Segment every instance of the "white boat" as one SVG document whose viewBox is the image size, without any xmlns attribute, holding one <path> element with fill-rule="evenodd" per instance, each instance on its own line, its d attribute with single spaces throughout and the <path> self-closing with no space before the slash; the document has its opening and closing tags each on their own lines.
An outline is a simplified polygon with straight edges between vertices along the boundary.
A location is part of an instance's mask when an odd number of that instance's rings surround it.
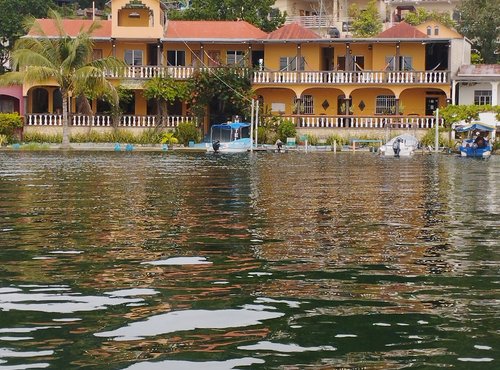
<svg viewBox="0 0 500 370">
<path fill-rule="evenodd" d="M 250 150 L 252 144 L 249 135 L 249 130 L 250 124 L 239 122 L 228 122 L 230 123 L 215 124 L 211 126 L 210 139 L 211 145 L 207 146 L 207 151 L 215 151 L 224 153 L 243 152 Z"/>
<path fill-rule="evenodd" d="M 387 156 L 411 156 L 418 147 L 419 145 L 418 139 L 414 136 L 409 134 L 402 134 L 391 139 L 384 145 L 380 146 L 380 154 Z"/>
</svg>

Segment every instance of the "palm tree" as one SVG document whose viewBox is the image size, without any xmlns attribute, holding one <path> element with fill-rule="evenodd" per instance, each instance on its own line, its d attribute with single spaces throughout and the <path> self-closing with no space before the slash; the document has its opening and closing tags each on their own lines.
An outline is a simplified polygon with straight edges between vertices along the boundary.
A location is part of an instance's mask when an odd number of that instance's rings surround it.
<svg viewBox="0 0 500 370">
<path fill-rule="evenodd" d="M 101 26 L 98 22 L 93 22 L 86 31 L 82 27 L 76 37 L 69 36 L 64 29 L 62 18 L 58 13 L 52 10 L 49 14 L 53 21 L 58 33 L 58 37 L 48 37 L 35 18 L 28 19 L 26 23 L 33 36 L 21 38 L 16 42 L 11 56 L 13 72 L 7 73 L 0 78 L 0 83 L 5 85 L 20 84 L 34 85 L 54 80 L 59 85 L 63 102 L 63 134 L 62 147 L 69 147 L 69 111 L 68 106 L 71 96 L 75 97 L 89 95 L 105 97 L 113 104 L 118 104 L 118 95 L 116 89 L 105 77 L 105 70 L 121 70 L 124 63 L 112 57 L 108 57 L 92 61 L 93 48 L 92 33 Z"/>
</svg>

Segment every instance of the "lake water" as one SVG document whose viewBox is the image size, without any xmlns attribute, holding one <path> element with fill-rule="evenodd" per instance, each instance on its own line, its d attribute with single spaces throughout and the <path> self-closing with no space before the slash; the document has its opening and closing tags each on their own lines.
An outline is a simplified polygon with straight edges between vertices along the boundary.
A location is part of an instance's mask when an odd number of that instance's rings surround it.
<svg viewBox="0 0 500 370">
<path fill-rule="evenodd" d="M 410 368 L 500 369 L 500 156 L 480 161 L 441 155 L 419 155 L 412 158 L 382 158 L 370 153 L 308 153 L 220 155 L 213 154 L 116 152 L 0 152 L 0 369 L 397 369 Z"/>
</svg>

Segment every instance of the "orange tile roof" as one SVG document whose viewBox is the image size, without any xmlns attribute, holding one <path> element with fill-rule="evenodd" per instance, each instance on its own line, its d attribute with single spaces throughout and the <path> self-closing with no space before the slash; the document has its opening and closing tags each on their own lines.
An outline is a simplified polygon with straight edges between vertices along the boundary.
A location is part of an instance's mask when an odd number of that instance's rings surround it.
<svg viewBox="0 0 500 370">
<path fill-rule="evenodd" d="M 400 23 L 378 34 L 375 38 L 390 38 L 399 39 L 420 38 L 427 38 L 427 35 L 419 30 L 413 26 L 405 22 L 400 22 Z"/>
<path fill-rule="evenodd" d="M 92 20 L 72 19 L 63 19 L 62 24 L 64 31 L 70 36 L 77 36 L 81 29 L 88 30 L 93 21 Z M 38 19 L 36 20 L 45 34 L 45 35 L 55 37 L 60 35 L 56 27 L 54 20 L 50 19 Z M 101 24 L 101 27 L 95 30 L 92 35 L 93 38 L 111 38 L 111 21 L 107 20 L 99 20 L 98 23 Z M 32 29 L 27 34 L 31 36 L 37 36 L 36 32 Z"/>
<path fill-rule="evenodd" d="M 312 31 L 303 27 L 297 23 L 292 23 L 284 26 L 270 33 L 267 38 L 277 40 L 287 40 L 300 39 L 304 40 L 313 39 L 317 39 L 322 38 L 313 31 Z"/>
<path fill-rule="evenodd" d="M 263 39 L 267 37 L 267 33 L 245 21 L 172 21 L 168 21 L 166 32 L 164 36 L 167 39 L 198 39 L 209 40 L 226 39 L 248 40 L 255 39 Z"/>
</svg>

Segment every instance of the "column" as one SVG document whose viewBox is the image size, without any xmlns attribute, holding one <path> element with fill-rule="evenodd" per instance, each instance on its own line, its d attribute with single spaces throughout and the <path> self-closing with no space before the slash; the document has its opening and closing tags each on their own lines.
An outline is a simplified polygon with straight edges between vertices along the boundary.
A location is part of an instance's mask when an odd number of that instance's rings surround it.
<svg viewBox="0 0 500 370">
<path fill-rule="evenodd" d="M 399 105 L 400 101 L 399 97 L 396 97 L 395 100 L 395 115 L 398 116 L 400 112 L 399 111 Z"/>
<path fill-rule="evenodd" d="M 400 45 L 399 41 L 396 45 L 396 49 L 395 64 L 394 62 L 395 67 L 395 71 L 399 71 L 400 69 Z"/>
<path fill-rule="evenodd" d="M 301 67 L 302 54 L 301 53 L 301 44 L 297 44 L 296 60 L 297 70 L 298 71 L 302 70 Z"/>
<path fill-rule="evenodd" d="M 491 82 L 490 82 L 492 86 L 492 103 L 491 101 L 492 106 L 496 106 L 499 105 L 498 97 L 498 93 L 499 81 L 493 81 Z"/>
<path fill-rule="evenodd" d="M 455 81 L 452 82 L 451 100 L 451 104 L 453 105 L 457 105 L 459 103 L 456 101 L 457 97 L 457 93 L 456 95 L 457 90 L 456 89 L 459 82 Z"/>
<path fill-rule="evenodd" d="M 350 44 L 348 43 L 346 43 L 346 47 L 345 62 L 345 71 L 350 71 L 351 69 L 351 55 Z"/>
</svg>

